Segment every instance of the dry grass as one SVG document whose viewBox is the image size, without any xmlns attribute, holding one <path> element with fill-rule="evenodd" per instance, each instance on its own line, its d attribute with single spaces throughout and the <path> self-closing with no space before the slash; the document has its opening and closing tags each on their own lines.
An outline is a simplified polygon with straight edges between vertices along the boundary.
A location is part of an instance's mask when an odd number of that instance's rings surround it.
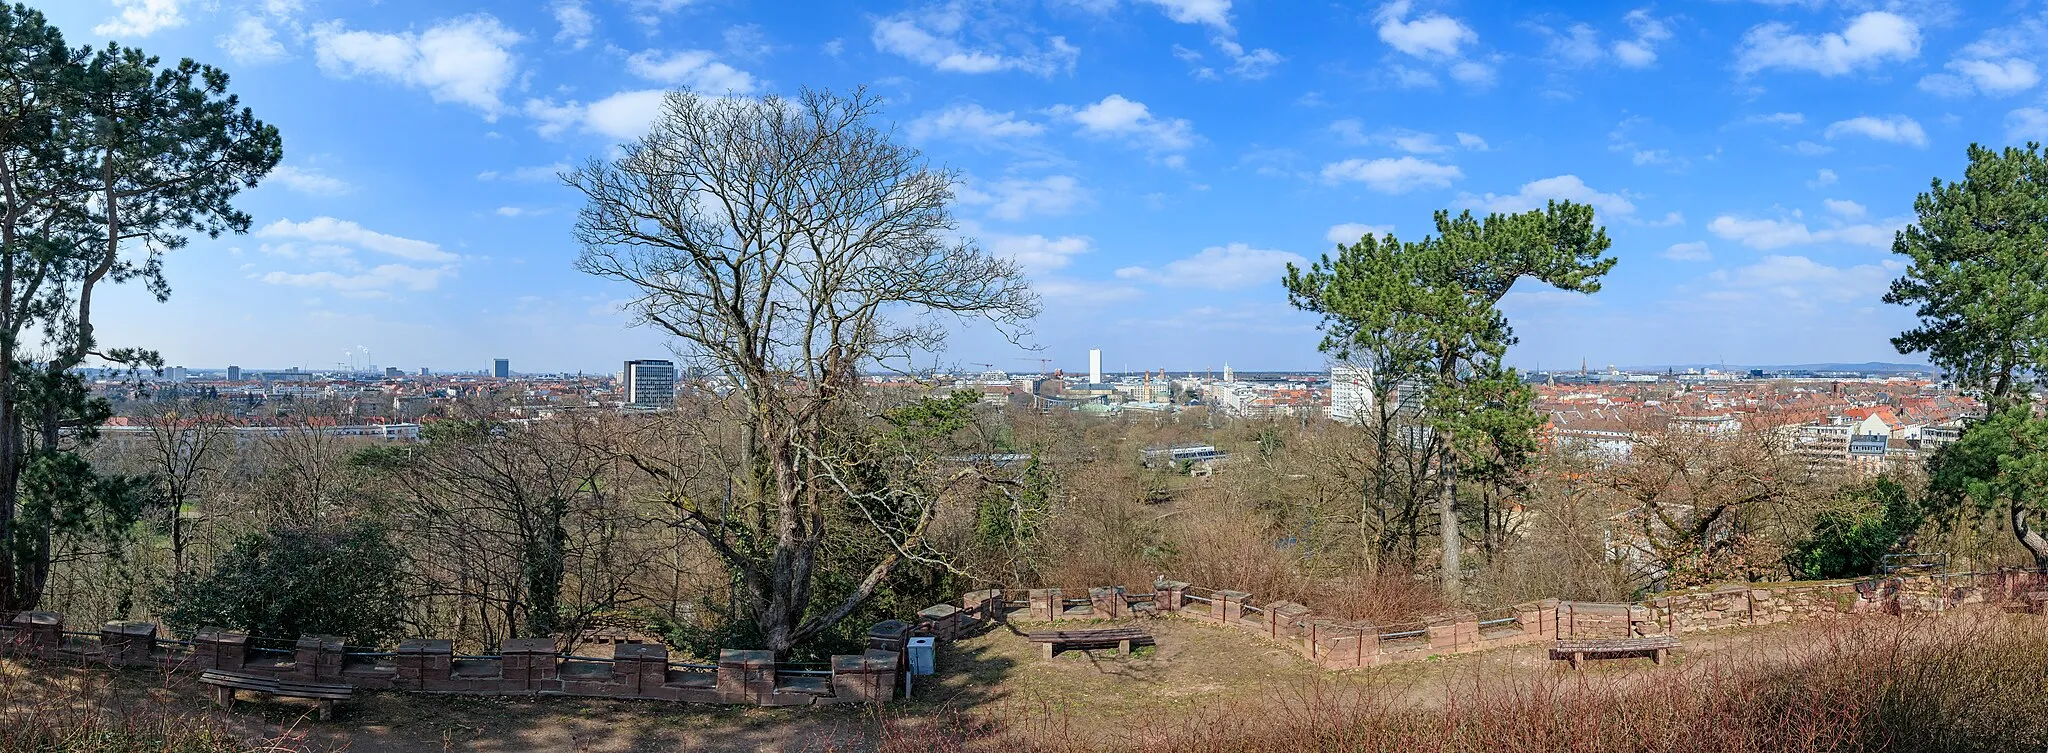
<svg viewBox="0 0 2048 753">
<path fill-rule="evenodd" d="M 37 678 L 30 677 L 22 664 L 0 667 L 0 753 L 296 753 L 313 749 L 288 738 L 249 740 L 210 714 L 189 712 L 117 689 L 118 673 L 106 669 L 49 673 Z M 49 670 L 55 666 L 35 665 Z"/>
<path fill-rule="evenodd" d="M 1358 751 L 1473 753 L 1484 751 L 1582 751 L 1604 753 L 1673 753 L 1927 751 L 1964 753 L 2048 749 L 2048 622 L 2037 617 L 1982 615 L 1905 622 L 1881 618 L 1810 624 L 1774 633 L 1784 639 L 1750 641 L 1655 670 L 1630 663 L 1583 672 L 1548 671 L 1501 674 L 1480 663 L 1435 678 L 1440 687 L 1422 688 L 1327 680 L 1302 681 L 1288 690 L 1135 720 L 1124 735 L 1076 734 L 1070 721 L 1089 710 L 1066 706 L 1039 714 L 1012 706 L 1001 717 L 1010 728 L 993 732 L 990 721 L 961 716 L 922 719 L 913 727 L 887 722 L 878 749 L 884 751 L 989 749 L 1053 753 L 1096 751 L 1151 753 Z M 1429 701 L 1418 700 L 1418 690 L 1433 691 Z"/>
</svg>

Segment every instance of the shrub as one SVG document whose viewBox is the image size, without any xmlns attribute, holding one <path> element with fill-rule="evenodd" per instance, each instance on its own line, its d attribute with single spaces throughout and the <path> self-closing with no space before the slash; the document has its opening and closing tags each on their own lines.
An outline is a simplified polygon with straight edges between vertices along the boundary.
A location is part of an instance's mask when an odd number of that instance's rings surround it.
<svg viewBox="0 0 2048 753">
<path fill-rule="evenodd" d="M 382 527 L 365 523 L 330 532 L 305 529 L 275 529 L 242 537 L 203 574 L 176 584 L 165 597 L 172 606 L 163 617 L 172 630 L 188 635 L 201 626 L 222 627 L 261 637 L 295 639 L 303 635 L 330 635 L 344 638 L 352 645 L 377 646 L 400 636 L 406 601 L 400 589 L 404 556 Z"/>
</svg>

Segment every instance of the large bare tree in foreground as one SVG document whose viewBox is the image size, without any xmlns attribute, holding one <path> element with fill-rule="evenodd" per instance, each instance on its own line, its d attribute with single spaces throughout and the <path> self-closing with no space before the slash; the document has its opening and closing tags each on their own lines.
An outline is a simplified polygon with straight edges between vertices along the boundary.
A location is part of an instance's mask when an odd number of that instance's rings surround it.
<svg viewBox="0 0 2048 753">
<path fill-rule="evenodd" d="M 652 131 L 612 161 L 592 161 L 566 178 L 588 198 L 577 225 L 581 271 L 633 285 L 631 309 L 643 323 L 667 332 L 689 364 L 721 379 L 747 433 L 727 494 L 671 493 L 681 521 L 736 572 L 746 604 L 769 649 L 781 652 L 831 627 L 869 598 L 903 560 L 915 556 L 938 509 L 935 495 L 913 495 L 912 509 L 877 516 L 847 484 L 843 458 L 859 441 L 861 370 L 940 345 L 943 315 L 985 319 L 1012 331 L 1038 308 L 1016 264 L 956 238 L 948 207 L 955 180 L 873 125 L 878 102 L 861 92 L 844 95 L 808 90 L 794 98 L 710 98 L 682 91 L 670 94 Z M 834 521 L 871 528 L 889 549 L 838 603 L 812 608 L 813 582 L 821 545 Z M 663 464 L 644 464 L 657 477 Z"/>
</svg>

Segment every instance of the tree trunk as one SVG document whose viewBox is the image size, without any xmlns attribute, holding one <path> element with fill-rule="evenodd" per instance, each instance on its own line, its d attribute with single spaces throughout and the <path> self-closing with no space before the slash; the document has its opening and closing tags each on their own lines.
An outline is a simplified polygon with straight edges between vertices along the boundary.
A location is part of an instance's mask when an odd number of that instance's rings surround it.
<svg viewBox="0 0 2048 753">
<path fill-rule="evenodd" d="M 2048 571 L 2048 537 L 2044 537 L 2041 532 L 2032 528 L 2028 520 L 2030 511 L 2021 504 L 2014 502 L 2009 510 L 2014 533 L 2020 544 L 2027 549 L 2034 559 L 2036 568 Z"/>
<path fill-rule="evenodd" d="M 1446 448 L 1442 453 L 1440 461 L 1438 510 L 1440 527 L 1440 540 L 1442 551 L 1441 574 L 1443 591 L 1446 598 L 1453 602 L 1462 601 L 1463 593 L 1461 556 L 1462 552 L 1462 542 L 1456 506 L 1456 465 L 1450 449 Z"/>
</svg>

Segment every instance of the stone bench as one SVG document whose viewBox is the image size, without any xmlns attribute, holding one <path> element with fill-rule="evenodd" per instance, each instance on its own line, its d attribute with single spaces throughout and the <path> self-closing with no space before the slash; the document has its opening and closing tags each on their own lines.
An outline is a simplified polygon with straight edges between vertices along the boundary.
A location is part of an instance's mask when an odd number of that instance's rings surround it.
<svg viewBox="0 0 2048 753">
<path fill-rule="evenodd" d="M 1550 653 L 1551 660 L 1568 660 L 1573 669 L 1579 669 L 1586 658 L 1602 659 L 1649 655 L 1655 664 L 1662 665 L 1669 650 L 1680 647 L 1680 641 L 1674 636 L 1664 635 L 1626 638 L 1594 639 L 1567 639 L 1557 641 Z"/>
</svg>

